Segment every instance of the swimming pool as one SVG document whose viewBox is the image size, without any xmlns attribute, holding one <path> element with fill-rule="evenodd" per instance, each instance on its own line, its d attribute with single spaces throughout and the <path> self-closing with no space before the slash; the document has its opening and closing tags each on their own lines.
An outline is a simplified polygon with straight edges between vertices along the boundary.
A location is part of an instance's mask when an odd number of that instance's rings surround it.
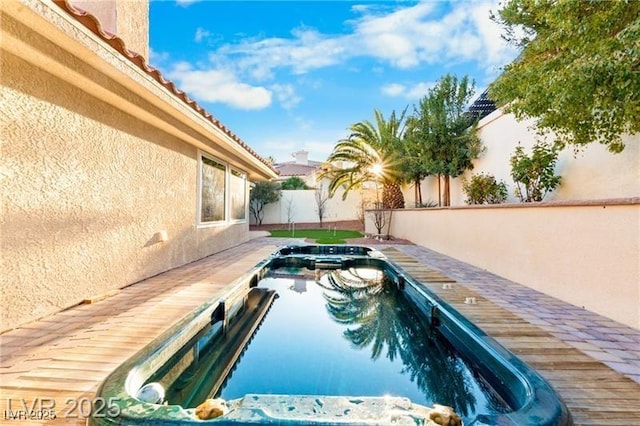
<svg viewBox="0 0 640 426">
<path fill-rule="evenodd" d="M 291 246 L 282 248 L 235 283 L 223 297 L 210 301 L 114 372 L 102 385 L 99 396 L 118 400 L 119 417 L 92 417 L 90 424 L 196 423 L 193 408 L 208 397 L 218 396 L 231 401 L 232 412 L 211 422 L 222 424 L 385 424 L 393 420 L 400 424 L 418 424 L 424 407 L 437 403 L 453 406 L 466 424 L 551 425 L 571 424 L 571 416 L 557 394 L 539 375 L 377 251 L 364 247 L 342 246 Z M 134 398 L 142 386 L 153 381 L 165 386 L 167 405 L 144 403 Z"/>
</svg>

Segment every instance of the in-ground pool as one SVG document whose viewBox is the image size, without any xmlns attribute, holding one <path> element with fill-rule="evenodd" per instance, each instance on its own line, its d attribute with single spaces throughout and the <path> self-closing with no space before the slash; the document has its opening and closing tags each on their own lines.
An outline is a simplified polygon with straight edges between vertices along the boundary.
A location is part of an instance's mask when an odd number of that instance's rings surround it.
<svg viewBox="0 0 640 426">
<path fill-rule="evenodd" d="M 428 406 L 438 403 L 457 407 L 456 411 L 468 422 L 480 414 L 489 414 L 509 412 L 509 407 L 482 377 L 404 297 L 393 281 L 376 267 L 355 267 L 347 269 L 327 270 L 300 268 L 285 268 L 273 270 L 258 283 L 258 287 L 273 290 L 279 295 L 252 341 L 217 394 L 226 400 L 236 399 L 252 393 L 265 394 L 380 396 L 384 395 L 408 397 L 412 402 Z"/>
<path fill-rule="evenodd" d="M 98 395 L 118 402 L 119 417 L 92 417 L 92 424 L 156 424 L 197 423 L 193 408 L 209 397 L 220 397 L 230 402 L 231 412 L 210 422 L 229 424 L 389 424 L 420 424 L 423 406 L 451 405 L 467 425 L 558 425 L 571 424 L 571 416 L 553 389 L 534 371 L 426 289 L 397 266 L 372 249 L 347 246 L 294 246 L 282 248 L 232 285 L 224 297 L 211 300 L 115 371 L 103 384 Z M 150 382 L 160 383 L 166 390 L 165 405 L 141 402 L 134 397 L 141 387 Z"/>
</svg>

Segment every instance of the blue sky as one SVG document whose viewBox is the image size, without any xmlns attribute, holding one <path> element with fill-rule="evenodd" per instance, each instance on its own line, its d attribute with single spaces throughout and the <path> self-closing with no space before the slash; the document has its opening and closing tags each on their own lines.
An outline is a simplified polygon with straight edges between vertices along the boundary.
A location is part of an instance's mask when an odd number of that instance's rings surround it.
<svg viewBox="0 0 640 426">
<path fill-rule="evenodd" d="M 497 1 L 362 2 L 358 1 L 152 1 L 150 5 L 150 62 L 264 157 L 273 156 L 278 162 L 291 160 L 291 153 L 301 149 L 309 151 L 311 160 L 324 161 L 338 140 L 347 137 L 349 125 L 373 117 L 374 107 L 386 114 L 414 106 L 446 72 L 475 79 L 477 96 L 499 73 L 501 68 L 516 57 L 517 52 L 501 40 L 501 28 L 489 20 L 489 13 L 498 9 Z"/>
</svg>

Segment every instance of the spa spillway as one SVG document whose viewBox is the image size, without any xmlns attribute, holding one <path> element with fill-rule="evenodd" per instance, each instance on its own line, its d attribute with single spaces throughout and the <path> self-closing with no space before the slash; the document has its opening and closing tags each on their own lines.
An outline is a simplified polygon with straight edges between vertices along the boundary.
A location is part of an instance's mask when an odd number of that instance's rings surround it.
<svg viewBox="0 0 640 426">
<path fill-rule="evenodd" d="M 466 425 L 571 425 L 571 415 L 555 391 L 540 375 L 378 251 L 366 247 L 302 245 L 282 247 L 228 287 L 226 293 L 207 302 L 114 371 L 101 386 L 97 395 L 118 405 L 111 416 L 93 416 L 89 424 L 220 424 L 355 425 L 424 424 L 430 406 L 440 404 L 452 407 Z M 196 407 L 211 397 L 225 401 L 228 409 L 221 417 L 202 421 L 196 414 Z M 163 394 L 150 399 L 144 392 L 157 389 Z"/>
</svg>

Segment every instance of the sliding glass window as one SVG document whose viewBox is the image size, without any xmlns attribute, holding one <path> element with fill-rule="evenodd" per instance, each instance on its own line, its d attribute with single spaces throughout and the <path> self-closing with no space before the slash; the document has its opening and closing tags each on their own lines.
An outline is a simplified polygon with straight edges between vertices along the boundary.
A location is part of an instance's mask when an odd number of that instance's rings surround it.
<svg viewBox="0 0 640 426">
<path fill-rule="evenodd" d="M 225 202 L 226 196 L 226 165 L 206 155 L 202 154 L 200 157 L 200 209 L 199 223 L 204 224 L 226 221 L 226 216 Z"/>
<path fill-rule="evenodd" d="M 241 221 L 246 220 L 246 191 L 247 193 L 246 184 L 246 174 L 231 168 L 230 181 L 230 219 L 236 221 Z"/>
</svg>

